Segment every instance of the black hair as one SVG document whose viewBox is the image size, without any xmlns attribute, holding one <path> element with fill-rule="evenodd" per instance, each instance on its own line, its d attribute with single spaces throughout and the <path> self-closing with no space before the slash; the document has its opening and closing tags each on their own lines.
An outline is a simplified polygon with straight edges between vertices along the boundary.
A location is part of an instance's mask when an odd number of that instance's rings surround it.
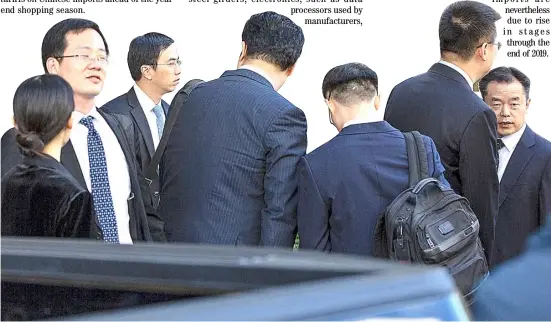
<svg viewBox="0 0 551 322">
<path fill-rule="evenodd" d="M 322 94 L 325 99 L 333 98 L 338 102 L 344 105 L 348 106 L 371 100 L 378 93 L 378 78 L 376 73 L 366 65 L 359 63 L 349 63 L 343 65 L 337 66 L 333 68 L 325 75 L 322 86 Z"/>
<path fill-rule="evenodd" d="M 252 15 L 245 25 L 242 34 L 242 41 L 244 41 L 247 47 L 246 58 L 251 59 L 259 59 L 278 66 L 282 71 L 286 70 L 296 63 L 301 54 L 305 39 L 303 33 L 302 29 L 287 17 L 271 11 Z"/>
<path fill-rule="evenodd" d="M 462 60 L 469 61 L 475 53 L 477 47 L 485 42 L 492 43 L 495 41 L 497 35 L 495 22 L 502 18 L 500 14 L 493 8 L 485 4 L 474 1 L 459 1 L 453 3 L 446 8 L 442 14 L 439 24 L 440 51 L 442 56 L 446 52 L 456 53 Z"/>
<path fill-rule="evenodd" d="M 76 33 L 80 33 L 87 29 L 93 29 L 100 35 L 104 43 L 106 54 L 109 55 L 109 48 L 105 38 L 99 27 L 96 23 L 89 20 L 77 18 L 71 18 L 60 21 L 49 29 L 44 37 L 41 48 L 42 56 L 42 62 L 45 73 L 48 73 L 47 66 L 47 60 L 51 57 L 58 57 L 62 56 L 68 44 L 67 43 L 66 35 L 71 32 Z"/>
<path fill-rule="evenodd" d="M 161 33 L 151 32 L 135 38 L 130 43 L 127 59 L 128 66 L 132 77 L 134 81 L 140 80 L 142 76 L 141 70 L 141 66 L 146 65 L 150 65 L 155 69 L 157 65 L 157 61 L 162 51 L 169 47 L 174 43 L 173 39 Z"/>
<path fill-rule="evenodd" d="M 480 80 L 479 85 L 480 91 L 484 100 L 488 94 L 488 85 L 494 81 L 500 83 L 511 83 L 517 81 L 522 85 L 525 93 L 526 99 L 529 99 L 530 86 L 531 82 L 527 75 L 526 75 L 519 70 L 513 67 L 499 67 L 492 70 Z"/>
<path fill-rule="evenodd" d="M 16 141 L 22 153 L 29 156 L 39 154 L 41 154 L 45 146 L 61 132 L 66 126 L 74 109 L 74 101 L 72 88 L 64 79 L 59 76 L 51 74 L 45 74 L 43 75 L 31 77 L 20 84 L 15 93 L 13 103 L 14 120 L 16 125 L 17 132 L 16 137 Z"/>
</svg>

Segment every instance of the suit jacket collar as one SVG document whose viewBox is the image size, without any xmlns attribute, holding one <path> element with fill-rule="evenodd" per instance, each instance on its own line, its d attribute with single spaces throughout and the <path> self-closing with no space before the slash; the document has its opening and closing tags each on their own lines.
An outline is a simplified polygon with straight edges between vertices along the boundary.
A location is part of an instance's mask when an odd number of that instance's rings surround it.
<svg viewBox="0 0 551 322">
<path fill-rule="evenodd" d="M 504 202 L 511 189 L 518 180 L 521 174 L 534 154 L 534 148 L 536 144 L 536 133 L 530 129 L 527 125 L 526 128 L 509 161 L 506 168 L 500 183 L 499 206 Z"/>
<path fill-rule="evenodd" d="M 133 87 L 127 92 L 126 96 L 129 106 L 132 107 L 131 114 L 143 138 L 144 138 L 149 155 L 152 157 L 155 151 L 154 144 L 150 128 L 148 123 L 144 112 L 140 104 L 135 91 Z"/>
<path fill-rule="evenodd" d="M 379 121 L 377 122 L 373 122 L 357 124 L 353 124 L 343 128 L 339 135 L 352 135 L 357 134 L 378 133 L 383 133 L 387 132 L 398 131 L 397 129 L 391 126 L 388 122 L 384 121 Z"/>
<path fill-rule="evenodd" d="M 463 75 L 462 75 L 458 72 L 452 68 L 443 64 L 439 63 L 435 63 L 429 70 L 429 72 L 439 74 L 457 82 L 464 85 L 466 87 L 473 91 L 473 88 L 470 87 L 469 84 Z"/>
<path fill-rule="evenodd" d="M 273 89 L 273 87 L 269 80 L 257 73 L 251 70 L 243 68 L 240 69 L 227 71 L 226 71 L 221 75 L 221 79 L 223 77 L 235 76 L 248 78 L 259 83 L 269 87 Z"/>
</svg>

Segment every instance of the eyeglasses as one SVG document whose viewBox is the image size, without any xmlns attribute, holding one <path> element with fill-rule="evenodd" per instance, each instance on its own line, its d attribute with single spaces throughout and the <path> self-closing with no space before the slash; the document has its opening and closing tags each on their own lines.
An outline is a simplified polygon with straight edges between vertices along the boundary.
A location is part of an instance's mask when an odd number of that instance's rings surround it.
<svg viewBox="0 0 551 322">
<path fill-rule="evenodd" d="M 84 63 L 89 64 L 97 61 L 100 65 L 104 66 L 108 64 L 109 60 L 108 56 L 104 55 L 95 56 L 89 55 L 84 55 L 76 54 L 78 55 L 73 55 L 59 56 L 55 57 L 56 59 L 69 58 L 74 58 L 76 59 L 78 63 Z"/>
<path fill-rule="evenodd" d="M 175 68 L 177 66 L 181 67 L 182 61 L 179 59 L 171 61 L 168 63 L 163 64 L 157 63 L 156 62 L 157 67 L 159 65 L 164 65 L 168 66 L 172 68 Z"/>
<path fill-rule="evenodd" d="M 496 42 L 498 43 L 491 42 L 493 43 L 489 43 L 487 44 L 492 44 L 497 46 L 498 50 L 500 50 L 502 45 L 501 42 Z M 475 48 L 479 48 L 483 46 L 485 44 L 483 43 L 478 46 Z"/>
</svg>

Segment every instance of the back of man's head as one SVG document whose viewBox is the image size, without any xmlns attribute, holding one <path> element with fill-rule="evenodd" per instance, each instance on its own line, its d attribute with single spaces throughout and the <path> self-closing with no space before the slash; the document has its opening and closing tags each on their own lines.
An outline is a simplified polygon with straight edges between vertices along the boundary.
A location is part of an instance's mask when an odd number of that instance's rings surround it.
<svg viewBox="0 0 551 322">
<path fill-rule="evenodd" d="M 282 71 L 287 70 L 296 63 L 301 54 L 305 39 L 301 28 L 290 19 L 277 13 L 270 11 L 252 15 L 245 25 L 242 34 L 242 40 L 247 47 L 245 60 L 252 60 L 257 59 L 267 62 L 276 66 Z"/>
<path fill-rule="evenodd" d="M 464 61 L 469 61 L 473 56 L 478 46 L 485 42 L 490 43 L 494 42 L 497 35 L 496 30 L 495 22 L 502 18 L 500 14 L 488 5 L 474 1 L 458 1 L 448 6 L 444 11 L 441 17 L 439 25 L 440 51 L 442 56 L 447 52 L 455 54 Z"/>
<path fill-rule="evenodd" d="M 332 99 L 345 106 L 352 106 L 367 102 L 371 102 L 378 92 L 378 79 L 377 74 L 366 65 L 359 63 L 350 63 L 338 66 L 331 69 L 326 75 L 323 81 L 322 88 L 322 94 L 326 100 Z"/>
</svg>

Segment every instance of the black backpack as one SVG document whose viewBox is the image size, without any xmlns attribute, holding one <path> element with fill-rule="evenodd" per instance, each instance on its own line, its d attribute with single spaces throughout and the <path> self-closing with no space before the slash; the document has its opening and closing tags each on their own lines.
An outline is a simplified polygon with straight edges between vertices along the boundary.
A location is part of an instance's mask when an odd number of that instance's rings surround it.
<svg viewBox="0 0 551 322">
<path fill-rule="evenodd" d="M 385 210 L 379 217 L 375 229 L 374 256 L 402 262 L 445 266 L 454 278 L 457 286 L 464 296 L 470 296 L 488 274 L 488 267 L 483 248 L 479 239 L 479 223 L 467 200 L 441 184 L 438 180 L 429 176 L 426 150 L 421 134 L 416 131 L 405 133 L 409 166 L 409 188 L 400 194 Z"/>
</svg>

